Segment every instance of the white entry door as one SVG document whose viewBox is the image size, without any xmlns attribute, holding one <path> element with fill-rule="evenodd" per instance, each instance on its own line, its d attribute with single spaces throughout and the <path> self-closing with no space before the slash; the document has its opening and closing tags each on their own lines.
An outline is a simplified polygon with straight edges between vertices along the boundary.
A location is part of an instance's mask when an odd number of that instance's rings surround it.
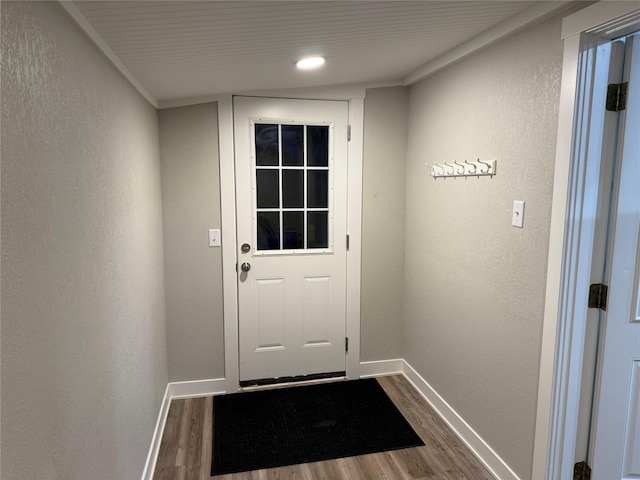
<svg viewBox="0 0 640 480">
<path fill-rule="evenodd" d="M 596 391 L 592 436 L 592 480 L 628 480 L 640 478 L 640 40 L 639 35 L 635 35 L 635 46 L 631 38 L 627 39 L 628 58 L 626 79 L 628 78 L 627 108 L 622 118 L 620 129 L 623 140 L 618 158 L 619 165 L 617 171 L 619 189 L 614 204 L 609 241 L 611 245 L 609 296 L 607 310 L 601 330 L 601 344 L 599 368 L 599 387 Z"/>
<path fill-rule="evenodd" d="M 345 375 L 345 364 L 347 217 L 347 158 L 348 102 L 242 97 L 234 97 L 234 126 L 236 165 L 239 325 L 239 373 L 241 382 L 246 382 L 321 374 Z"/>
</svg>

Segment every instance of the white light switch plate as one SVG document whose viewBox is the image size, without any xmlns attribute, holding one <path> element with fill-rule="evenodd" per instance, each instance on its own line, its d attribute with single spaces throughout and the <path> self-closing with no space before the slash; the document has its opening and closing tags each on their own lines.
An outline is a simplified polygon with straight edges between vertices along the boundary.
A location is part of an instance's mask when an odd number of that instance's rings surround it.
<svg viewBox="0 0 640 480">
<path fill-rule="evenodd" d="M 209 229 L 209 247 L 217 247 L 221 246 L 221 240 L 220 229 Z"/>
<path fill-rule="evenodd" d="M 512 224 L 514 227 L 523 228 L 524 212 L 525 201 L 519 201 L 515 200 L 513 205 Z"/>
</svg>

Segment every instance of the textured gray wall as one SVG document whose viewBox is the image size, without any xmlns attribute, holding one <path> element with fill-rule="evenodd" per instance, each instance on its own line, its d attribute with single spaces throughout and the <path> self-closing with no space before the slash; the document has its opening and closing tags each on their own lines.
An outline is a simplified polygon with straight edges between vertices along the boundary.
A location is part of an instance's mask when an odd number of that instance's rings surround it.
<svg viewBox="0 0 640 480">
<path fill-rule="evenodd" d="M 20 480 L 45 479 L 140 479 L 167 381 L 161 201 L 157 114 L 77 28 L 57 2 L 2 2 L 1 152 L 2 156 L 2 377 L 1 424 L 2 478 Z"/>
<path fill-rule="evenodd" d="M 483 50 L 410 88 L 409 140 L 407 165 L 404 353 L 406 359 L 469 424 L 523 479 L 531 476 L 537 388 L 542 327 L 555 146 L 562 62 L 561 21 L 559 16 Z M 493 178 L 432 179 L 425 164 L 479 159 L 497 159 L 497 175 Z M 511 213 L 513 200 L 526 200 L 524 229 L 511 227 Z"/>
<path fill-rule="evenodd" d="M 364 137 L 363 193 L 361 321 L 361 361 L 366 361 L 402 358 L 402 315 L 404 268 L 404 254 L 405 164 L 407 145 L 408 99 L 408 89 L 400 87 L 367 90 L 365 102 Z"/>
<path fill-rule="evenodd" d="M 208 228 L 220 228 L 220 200 L 217 111 L 216 102 L 199 105 L 161 110 L 159 114 L 165 256 L 167 333 L 169 381 L 199 380 L 224 377 L 224 355 L 221 248 L 208 246 Z"/>
</svg>

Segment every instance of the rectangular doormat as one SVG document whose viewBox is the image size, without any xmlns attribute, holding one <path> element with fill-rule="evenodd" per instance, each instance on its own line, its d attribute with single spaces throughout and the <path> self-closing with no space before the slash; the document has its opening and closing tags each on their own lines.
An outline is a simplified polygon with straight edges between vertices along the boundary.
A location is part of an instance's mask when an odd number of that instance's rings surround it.
<svg viewBox="0 0 640 480">
<path fill-rule="evenodd" d="M 264 469 L 425 445 L 374 378 L 232 394 L 214 397 L 213 406 L 213 443 L 211 475 L 217 475 Z"/>
</svg>

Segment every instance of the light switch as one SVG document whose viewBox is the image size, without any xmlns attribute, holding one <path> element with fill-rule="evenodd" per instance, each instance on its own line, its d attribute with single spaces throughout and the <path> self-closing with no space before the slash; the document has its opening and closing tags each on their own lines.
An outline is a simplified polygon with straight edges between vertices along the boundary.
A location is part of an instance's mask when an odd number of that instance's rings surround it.
<svg viewBox="0 0 640 480">
<path fill-rule="evenodd" d="M 221 245 L 221 240 L 220 229 L 209 229 L 209 247 L 220 247 Z"/>
<path fill-rule="evenodd" d="M 513 227 L 523 228 L 524 212 L 525 201 L 519 201 L 515 200 L 513 204 L 512 223 Z"/>
</svg>

